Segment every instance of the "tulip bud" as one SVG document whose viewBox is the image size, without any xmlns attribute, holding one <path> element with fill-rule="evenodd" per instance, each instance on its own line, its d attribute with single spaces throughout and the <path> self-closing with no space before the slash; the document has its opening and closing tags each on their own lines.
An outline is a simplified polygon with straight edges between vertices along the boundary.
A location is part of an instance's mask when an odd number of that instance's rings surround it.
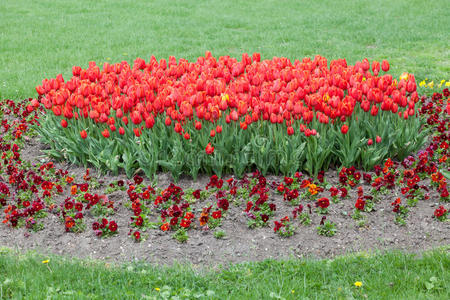
<svg viewBox="0 0 450 300">
<path fill-rule="evenodd" d="M 61 125 L 63 128 L 67 128 L 68 124 L 66 120 L 64 119 L 61 120 Z"/>
<path fill-rule="evenodd" d="M 80 135 L 82 139 L 86 139 L 87 137 L 87 132 L 84 130 L 83 129 L 80 133 Z"/>
<path fill-rule="evenodd" d="M 342 124 L 341 131 L 342 134 L 346 134 L 347 133 L 349 128 L 348 125 L 344 124 L 343 126 Z"/>
<path fill-rule="evenodd" d="M 172 122 L 169 116 L 167 116 L 165 120 L 165 124 L 166 126 L 170 126 Z"/>
<path fill-rule="evenodd" d="M 371 109 L 371 112 L 370 112 L 372 116 L 376 116 L 378 113 L 378 107 L 374 105 L 373 105 Z"/>
<path fill-rule="evenodd" d="M 378 76 L 378 74 L 380 70 L 380 63 L 377 61 L 373 61 L 372 64 L 372 69 L 374 76 Z"/>
<path fill-rule="evenodd" d="M 182 127 L 180 123 L 178 122 L 177 122 L 174 127 L 175 132 L 180 133 L 182 131 Z"/>
<path fill-rule="evenodd" d="M 123 127 L 120 127 L 119 129 L 119 133 L 120 135 L 124 135 L 125 133 L 125 131 Z"/>
<path fill-rule="evenodd" d="M 133 128 L 134 133 L 136 137 L 140 137 L 142 132 L 140 128 Z"/>
<path fill-rule="evenodd" d="M 387 60 L 383 60 L 382 62 L 382 66 L 381 67 L 384 72 L 385 72 L 389 71 L 390 67 L 389 62 Z"/>
<path fill-rule="evenodd" d="M 380 143 L 382 140 L 380 136 L 376 136 L 376 143 Z"/>
</svg>

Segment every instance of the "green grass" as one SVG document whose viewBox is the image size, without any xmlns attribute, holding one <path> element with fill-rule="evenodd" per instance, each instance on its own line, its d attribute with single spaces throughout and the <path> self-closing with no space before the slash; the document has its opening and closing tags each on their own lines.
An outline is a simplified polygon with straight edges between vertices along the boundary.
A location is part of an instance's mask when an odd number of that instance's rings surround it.
<svg viewBox="0 0 450 300">
<path fill-rule="evenodd" d="M 424 1 L 399 0 L 357 1 L 342 0 L 314 1 L 222 1 L 149 1 L 121 0 L 73 1 L 51 0 L 42 1 L 14 0 L 1 0 L 0 5 L 0 98 L 18 99 L 37 96 L 34 87 L 45 78 L 55 77 L 60 72 L 68 79 L 73 65 L 87 66 L 88 61 L 106 62 L 133 61 L 137 56 L 148 60 L 152 54 L 158 58 L 166 58 L 170 55 L 194 60 L 209 49 L 214 56 L 229 55 L 240 58 L 242 52 L 260 52 L 263 58 L 285 56 L 292 59 L 319 54 L 331 59 L 344 58 L 351 64 L 363 58 L 390 60 L 392 73 L 397 76 L 405 71 L 415 73 L 418 79 L 450 79 L 450 21 L 448 14 L 450 3 L 446 0 Z"/>
<path fill-rule="evenodd" d="M 241 264 L 219 269 L 197 269 L 186 266 L 157 267 L 142 263 L 109 266 L 99 261 L 90 261 L 70 260 L 55 256 L 49 257 L 31 253 L 22 254 L 6 249 L 0 250 L 0 297 L 44 299 L 49 296 L 57 298 L 69 297 L 75 299 L 145 299 L 167 295 L 180 297 L 172 299 L 192 299 L 196 296 L 205 299 L 282 299 L 363 299 L 367 297 L 371 299 L 450 299 L 450 259 L 447 247 L 424 253 L 421 257 L 400 252 L 387 252 L 374 255 L 362 254 L 339 257 L 333 260 L 315 260 L 311 259 L 280 261 L 267 260 L 262 262 Z M 362 282 L 362 287 L 357 288 L 354 283 L 358 281 Z M 41 263 L 49 258 L 48 264 Z"/>
</svg>

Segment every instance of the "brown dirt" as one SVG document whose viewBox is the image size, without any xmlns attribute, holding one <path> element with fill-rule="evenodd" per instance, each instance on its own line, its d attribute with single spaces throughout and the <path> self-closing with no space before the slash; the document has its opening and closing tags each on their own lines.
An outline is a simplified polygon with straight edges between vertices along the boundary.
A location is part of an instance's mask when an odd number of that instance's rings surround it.
<svg viewBox="0 0 450 300">
<path fill-rule="evenodd" d="M 399 249 L 416 252 L 444 245 L 449 245 L 450 223 L 437 221 L 431 217 L 438 204 L 438 195 L 434 190 L 430 190 L 430 200 L 420 200 L 416 207 L 411 208 L 405 226 L 395 225 L 391 204 L 392 200 L 402 195 L 397 190 L 385 196 L 382 201 L 376 204 L 377 210 L 367 214 L 366 226 L 358 227 L 357 222 L 349 215 L 352 211 L 357 197 L 356 190 L 351 190 L 348 198 L 337 204 L 330 203 L 328 219 L 337 225 L 337 234 L 331 238 L 318 235 L 316 228 L 321 220 L 319 215 L 312 213 L 312 224 L 308 226 L 298 224 L 294 236 L 287 238 L 279 237 L 273 230 L 273 220 L 279 220 L 286 215 L 290 215 L 293 207 L 285 204 L 280 196 L 271 193 L 270 200 L 277 204 L 277 210 L 269 228 L 249 229 L 247 225 L 247 217 L 242 213 L 243 207 L 232 205 L 221 227 L 226 233 L 226 237 L 221 240 L 215 238 L 212 231 L 203 231 L 199 229 L 188 230 L 189 240 L 182 244 L 173 239 L 170 233 L 154 230 L 147 231 L 148 239 L 138 244 L 128 236 L 131 212 L 122 204 L 129 200 L 125 192 L 118 191 L 108 196 L 117 203 L 118 210 L 113 218 L 119 225 L 118 235 L 107 238 L 97 238 L 90 227 L 94 218 L 88 214 L 85 218 L 86 228 L 85 232 L 78 234 L 65 232 L 64 226 L 56 215 L 50 214 L 44 220 L 45 227 L 42 231 L 29 233 L 25 228 L 16 229 L 0 224 L 0 245 L 20 249 L 37 250 L 44 253 L 51 253 L 83 258 L 92 258 L 118 262 L 140 260 L 170 265 L 176 262 L 215 266 L 248 261 L 259 261 L 271 258 L 277 259 L 307 257 L 330 258 L 337 255 L 361 251 L 371 251 L 387 249 Z M 34 162 L 47 160 L 41 151 L 45 147 L 35 139 L 30 139 L 22 153 L 22 159 Z M 209 178 L 201 177 L 195 182 L 184 177 L 176 184 L 184 188 L 204 188 Z M 65 163 L 59 163 L 55 165 L 80 178 L 85 173 L 85 169 Z M 93 172 L 106 185 L 119 179 L 126 179 L 125 175 L 113 176 L 100 176 Z M 158 186 L 165 188 L 171 182 L 169 174 L 158 174 Z M 330 184 L 337 184 L 337 171 L 328 171 L 325 176 Z M 206 202 L 194 204 L 196 216 Z M 281 177 L 268 176 L 268 183 Z M 369 186 L 364 186 L 365 193 L 369 191 Z M 324 196 L 328 196 L 329 192 L 324 192 Z"/>
</svg>

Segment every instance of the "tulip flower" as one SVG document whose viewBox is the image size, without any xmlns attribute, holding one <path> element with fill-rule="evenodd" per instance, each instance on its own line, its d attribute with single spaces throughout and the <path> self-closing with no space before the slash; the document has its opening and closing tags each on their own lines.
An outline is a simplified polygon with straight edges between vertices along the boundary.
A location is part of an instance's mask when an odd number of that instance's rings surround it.
<svg viewBox="0 0 450 300">
<path fill-rule="evenodd" d="M 205 152 L 209 155 L 213 153 L 214 151 L 214 146 L 213 148 L 209 142 L 205 149 Z"/>
<path fill-rule="evenodd" d="M 377 135 L 376 138 L 376 143 L 380 143 L 382 141 L 381 137 Z"/>
<path fill-rule="evenodd" d="M 287 134 L 290 136 L 294 134 L 294 130 L 293 127 L 289 126 L 287 129 Z"/>
<path fill-rule="evenodd" d="M 342 124 L 341 131 L 342 134 L 346 134 L 347 133 L 349 128 L 348 125 L 344 124 L 343 126 Z"/>
<path fill-rule="evenodd" d="M 216 59 L 209 53 L 193 62 L 189 63 L 181 58 L 178 62 L 174 57 L 158 60 L 153 56 L 148 62 L 138 57 L 131 66 L 126 62 L 114 64 L 104 63 L 102 70 L 92 61 L 87 69 L 76 66 L 72 68 L 73 77 L 66 82 L 60 74 L 52 79 L 45 79 L 35 88 L 39 97 L 26 105 L 28 113 L 32 113 L 41 105 L 48 112 L 50 124 L 60 123 L 65 129 L 71 119 L 71 126 L 83 138 L 82 129 L 100 127 L 101 135 L 108 137 L 118 129 L 119 135 L 142 136 L 147 129 L 151 138 L 171 147 L 182 147 L 178 150 L 196 154 L 204 150 L 198 148 L 212 137 L 218 143 L 222 143 L 226 137 L 217 135 L 223 131 L 235 135 L 237 145 L 251 145 L 252 140 L 259 141 L 257 135 L 269 133 L 280 124 L 286 128 L 284 135 L 293 136 L 297 127 L 303 133 L 295 143 L 312 136 L 328 136 L 326 130 L 340 122 L 342 135 L 347 133 L 349 125 L 342 125 L 348 119 L 355 120 L 358 126 L 373 126 L 375 121 L 380 119 L 392 125 L 393 119 L 390 114 L 398 114 L 403 119 L 413 118 L 419 112 L 415 105 L 419 102 L 414 75 L 406 73 L 396 80 L 389 74 L 379 75 L 380 69 L 386 72 L 390 69 L 387 60 L 370 62 L 366 58 L 352 66 L 344 60 L 334 60 L 329 63 L 324 57 L 319 56 L 297 60 L 293 64 L 287 57 L 261 61 L 260 55 L 256 53 L 251 56 L 244 53 L 241 61 L 227 56 Z M 133 145 L 120 138 L 101 141 L 101 147 L 115 146 L 120 157 L 124 150 L 137 152 Z M 165 151 L 156 154 L 157 145 L 148 148 L 156 164 L 149 169 L 160 168 L 158 161 L 167 160 Z M 49 129 L 50 134 L 60 134 L 69 140 L 75 139 L 68 129 L 64 134 L 61 127 Z M 172 128 L 182 137 L 182 144 L 173 145 L 174 136 L 162 124 Z M 131 166 L 138 168 L 145 159 L 141 157 Z M 281 141 L 276 129 L 273 133 L 275 143 Z M 211 166 L 202 163 L 200 170 L 211 170 Z M 365 118 L 369 113 L 373 116 L 380 114 L 381 118 Z M 321 168 L 313 162 L 307 169 Z M 183 161 L 180 170 L 190 170 Z M 367 125 L 359 123 L 358 118 L 369 121 Z M 216 168 L 242 169 L 223 165 Z M 214 148 L 210 143 L 207 152 L 212 153 Z M 255 155 L 265 155 L 254 151 L 249 151 Z M 130 122 L 135 128 L 126 129 Z M 226 157 L 237 153 L 223 153 Z M 186 132 L 195 129 L 195 135 Z M 343 146 L 334 144 L 330 146 L 339 148 Z M 255 156 L 245 161 L 255 161 Z M 125 143 L 116 146 L 119 140 Z M 376 141 L 371 139 L 368 145 Z M 233 151 L 229 146 L 226 151 Z M 258 157 L 259 164 L 264 165 Z M 308 146 L 309 151 L 315 150 Z"/>
<path fill-rule="evenodd" d="M 106 130 L 102 131 L 102 135 L 106 138 L 109 138 L 110 137 L 110 133 L 108 129 L 104 129 Z"/>
<path fill-rule="evenodd" d="M 83 129 L 80 133 L 80 135 L 82 139 L 86 139 L 87 137 L 87 132 L 84 130 Z"/>
<path fill-rule="evenodd" d="M 383 71 L 384 72 L 385 72 L 389 71 L 390 67 L 389 62 L 387 60 L 383 60 L 382 63 L 381 67 Z"/>
</svg>

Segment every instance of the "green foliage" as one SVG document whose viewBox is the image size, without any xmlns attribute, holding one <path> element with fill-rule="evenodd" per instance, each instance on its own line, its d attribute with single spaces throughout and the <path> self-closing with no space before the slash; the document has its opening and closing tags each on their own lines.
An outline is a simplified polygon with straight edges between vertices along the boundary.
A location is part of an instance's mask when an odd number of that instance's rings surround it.
<svg viewBox="0 0 450 300">
<path fill-rule="evenodd" d="M 327 221 L 324 222 L 324 224 L 317 227 L 317 231 L 319 235 L 328 236 L 326 237 L 331 237 L 335 235 L 337 231 L 335 224 L 327 220 Z"/>
<path fill-rule="evenodd" d="M 286 126 L 261 120 L 248 126 L 247 130 L 242 130 L 237 123 L 226 124 L 223 118 L 215 124 L 204 122 L 202 130 L 197 132 L 192 123 L 184 125 L 186 131 L 191 134 L 191 138 L 186 140 L 171 128 L 164 125 L 164 116 L 158 116 L 154 127 L 148 130 L 144 130 L 139 138 L 134 136 L 132 124 L 127 124 L 124 136 L 112 131 L 110 138 L 104 138 L 100 133 L 105 125 L 95 123 L 88 118 L 81 121 L 70 120 L 68 128 L 61 128 L 59 118 L 49 114 L 42 116 L 40 126 L 35 126 L 43 142 L 48 144 L 51 149 L 46 151 L 50 156 L 86 166 L 89 164 L 100 170 L 107 171 L 117 174 L 123 168 L 129 178 L 141 170 L 151 177 L 158 171 L 170 172 L 176 182 L 183 174 L 196 178 L 201 173 L 221 175 L 234 173 L 238 177 L 256 168 L 265 173 L 292 175 L 295 171 L 302 170 L 315 175 L 321 170 L 326 170 L 331 165 L 357 166 L 370 169 L 387 157 L 401 159 L 423 146 L 428 130 L 422 129 L 424 121 L 414 115 L 406 121 L 389 112 L 381 112 L 374 117 L 358 108 L 348 122 L 349 130 L 345 135 L 340 132 L 340 124 L 321 124 L 315 120 L 309 125 L 318 130 L 318 135 L 307 137 L 298 130 L 291 136 L 286 135 Z M 209 140 L 209 131 L 221 124 L 223 132 L 215 135 L 214 142 L 215 151 L 210 155 L 205 153 L 205 147 Z M 378 134 L 382 138 L 382 142 L 367 146 L 368 138 L 375 139 Z M 82 128 L 88 132 L 88 136 L 84 141 L 79 134 Z M 292 126 L 299 127 L 297 121 Z"/>
</svg>

